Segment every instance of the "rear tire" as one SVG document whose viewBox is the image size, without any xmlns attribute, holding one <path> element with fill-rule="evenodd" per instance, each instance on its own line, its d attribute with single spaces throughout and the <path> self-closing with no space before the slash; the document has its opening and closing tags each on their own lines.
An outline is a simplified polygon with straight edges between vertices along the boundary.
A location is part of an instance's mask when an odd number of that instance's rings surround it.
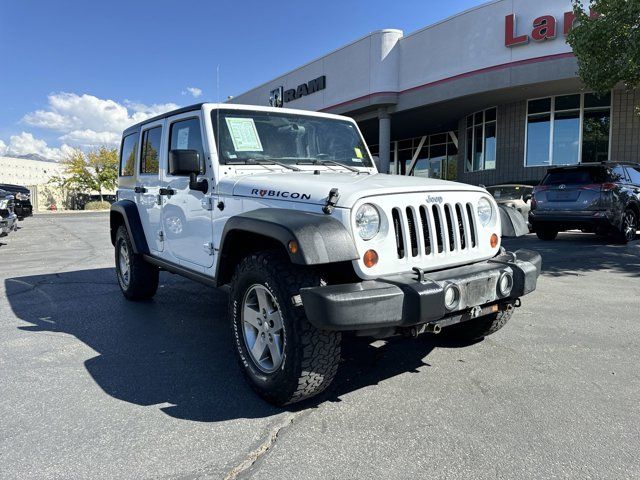
<svg viewBox="0 0 640 480">
<path fill-rule="evenodd" d="M 543 229 L 536 229 L 536 234 L 539 239 L 545 241 L 551 241 L 556 239 L 559 231 L 551 229 L 545 228 Z"/>
<path fill-rule="evenodd" d="M 135 301 L 148 299 L 153 297 L 158 289 L 159 279 L 159 272 L 158 268 L 144 261 L 142 255 L 134 253 L 131 241 L 126 226 L 122 225 L 118 229 L 116 234 L 115 251 L 115 256 L 116 272 L 119 285 L 123 294 L 127 299 Z"/>
<path fill-rule="evenodd" d="M 462 341 L 467 342 L 481 339 L 496 332 L 506 325 L 513 313 L 513 309 L 505 310 L 476 319 L 463 322 L 443 329 L 440 335 L 443 338 L 456 341 Z"/>
<path fill-rule="evenodd" d="M 292 304 L 292 298 L 298 294 L 301 287 L 321 286 L 321 277 L 312 270 L 291 264 L 288 259 L 275 250 L 253 254 L 243 259 L 238 266 L 231 282 L 229 305 L 235 347 L 239 364 L 249 385 L 266 401 L 279 406 L 298 402 L 319 394 L 330 385 L 337 372 L 341 349 L 341 333 L 316 329 L 306 318 L 303 306 Z"/>
<path fill-rule="evenodd" d="M 623 215 L 621 229 L 618 235 L 618 237 L 621 243 L 625 244 L 635 240 L 639 224 L 639 220 L 637 212 L 632 208 L 627 208 Z"/>
</svg>

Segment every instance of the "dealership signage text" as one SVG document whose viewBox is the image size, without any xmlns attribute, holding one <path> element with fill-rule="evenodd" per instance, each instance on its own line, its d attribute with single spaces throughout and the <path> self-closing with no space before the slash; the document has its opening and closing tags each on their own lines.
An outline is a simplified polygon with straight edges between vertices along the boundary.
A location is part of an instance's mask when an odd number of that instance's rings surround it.
<svg viewBox="0 0 640 480">
<path fill-rule="evenodd" d="M 542 15 L 533 20 L 531 28 L 530 34 L 523 33 L 518 35 L 517 24 L 517 18 L 516 14 L 510 14 L 505 17 L 505 46 L 510 47 L 527 44 L 531 38 L 535 41 L 541 41 L 550 40 L 556 38 L 558 32 L 562 27 L 562 34 L 566 37 L 574 24 L 575 18 L 573 11 L 564 13 L 562 25 L 559 25 L 557 19 L 552 15 Z M 592 10 L 591 17 L 595 15 Z"/>
<path fill-rule="evenodd" d="M 317 92 L 326 88 L 326 76 L 323 75 L 307 82 L 299 85 L 294 89 L 290 89 L 284 90 L 282 86 L 275 89 L 270 92 L 270 106 L 282 107 L 283 103 L 287 103 L 300 98 Z"/>
</svg>

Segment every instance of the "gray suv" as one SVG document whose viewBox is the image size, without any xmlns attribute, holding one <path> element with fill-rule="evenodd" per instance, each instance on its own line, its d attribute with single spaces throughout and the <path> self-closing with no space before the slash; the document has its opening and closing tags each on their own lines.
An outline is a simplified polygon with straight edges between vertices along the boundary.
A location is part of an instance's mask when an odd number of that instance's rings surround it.
<svg viewBox="0 0 640 480">
<path fill-rule="evenodd" d="M 577 229 L 602 235 L 613 233 L 624 243 L 634 240 L 639 227 L 640 211 L 640 164 L 610 162 L 608 163 L 587 163 L 575 166 L 560 167 L 549 169 L 539 186 L 535 188 L 528 220 L 538 237 L 543 240 L 552 240 L 556 238 L 559 231 Z"/>
</svg>

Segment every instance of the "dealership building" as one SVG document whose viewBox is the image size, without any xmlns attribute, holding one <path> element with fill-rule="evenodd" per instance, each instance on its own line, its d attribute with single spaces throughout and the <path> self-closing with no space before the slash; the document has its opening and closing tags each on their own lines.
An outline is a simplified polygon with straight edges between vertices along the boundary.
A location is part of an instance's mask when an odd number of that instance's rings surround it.
<svg viewBox="0 0 640 480">
<path fill-rule="evenodd" d="M 379 156 L 381 168 L 397 174 L 434 177 L 487 185 L 506 182 L 537 182 L 549 166 L 608 160 L 635 161 L 640 160 L 640 117 L 635 114 L 635 107 L 640 104 L 640 93 L 619 88 L 599 97 L 586 90 L 577 76 L 577 62 L 565 38 L 574 21 L 569 0 L 498 0 L 481 5 L 409 34 L 393 29 L 377 31 L 231 99 L 233 103 L 280 106 L 348 115 L 357 121 L 373 154 Z"/>
</svg>

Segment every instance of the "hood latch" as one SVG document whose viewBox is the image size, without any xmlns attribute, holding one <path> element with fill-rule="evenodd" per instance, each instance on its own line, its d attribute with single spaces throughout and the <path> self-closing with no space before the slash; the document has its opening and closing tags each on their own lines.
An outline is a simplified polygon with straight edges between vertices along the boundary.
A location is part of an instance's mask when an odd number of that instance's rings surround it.
<svg viewBox="0 0 640 480">
<path fill-rule="evenodd" d="M 332 188 L 329 193 L 325 206 L 323 208 L 323 212 L 328 215 L 332 213 L 338 200 L 340 196 L 338 188 Z"/>
</svg>

